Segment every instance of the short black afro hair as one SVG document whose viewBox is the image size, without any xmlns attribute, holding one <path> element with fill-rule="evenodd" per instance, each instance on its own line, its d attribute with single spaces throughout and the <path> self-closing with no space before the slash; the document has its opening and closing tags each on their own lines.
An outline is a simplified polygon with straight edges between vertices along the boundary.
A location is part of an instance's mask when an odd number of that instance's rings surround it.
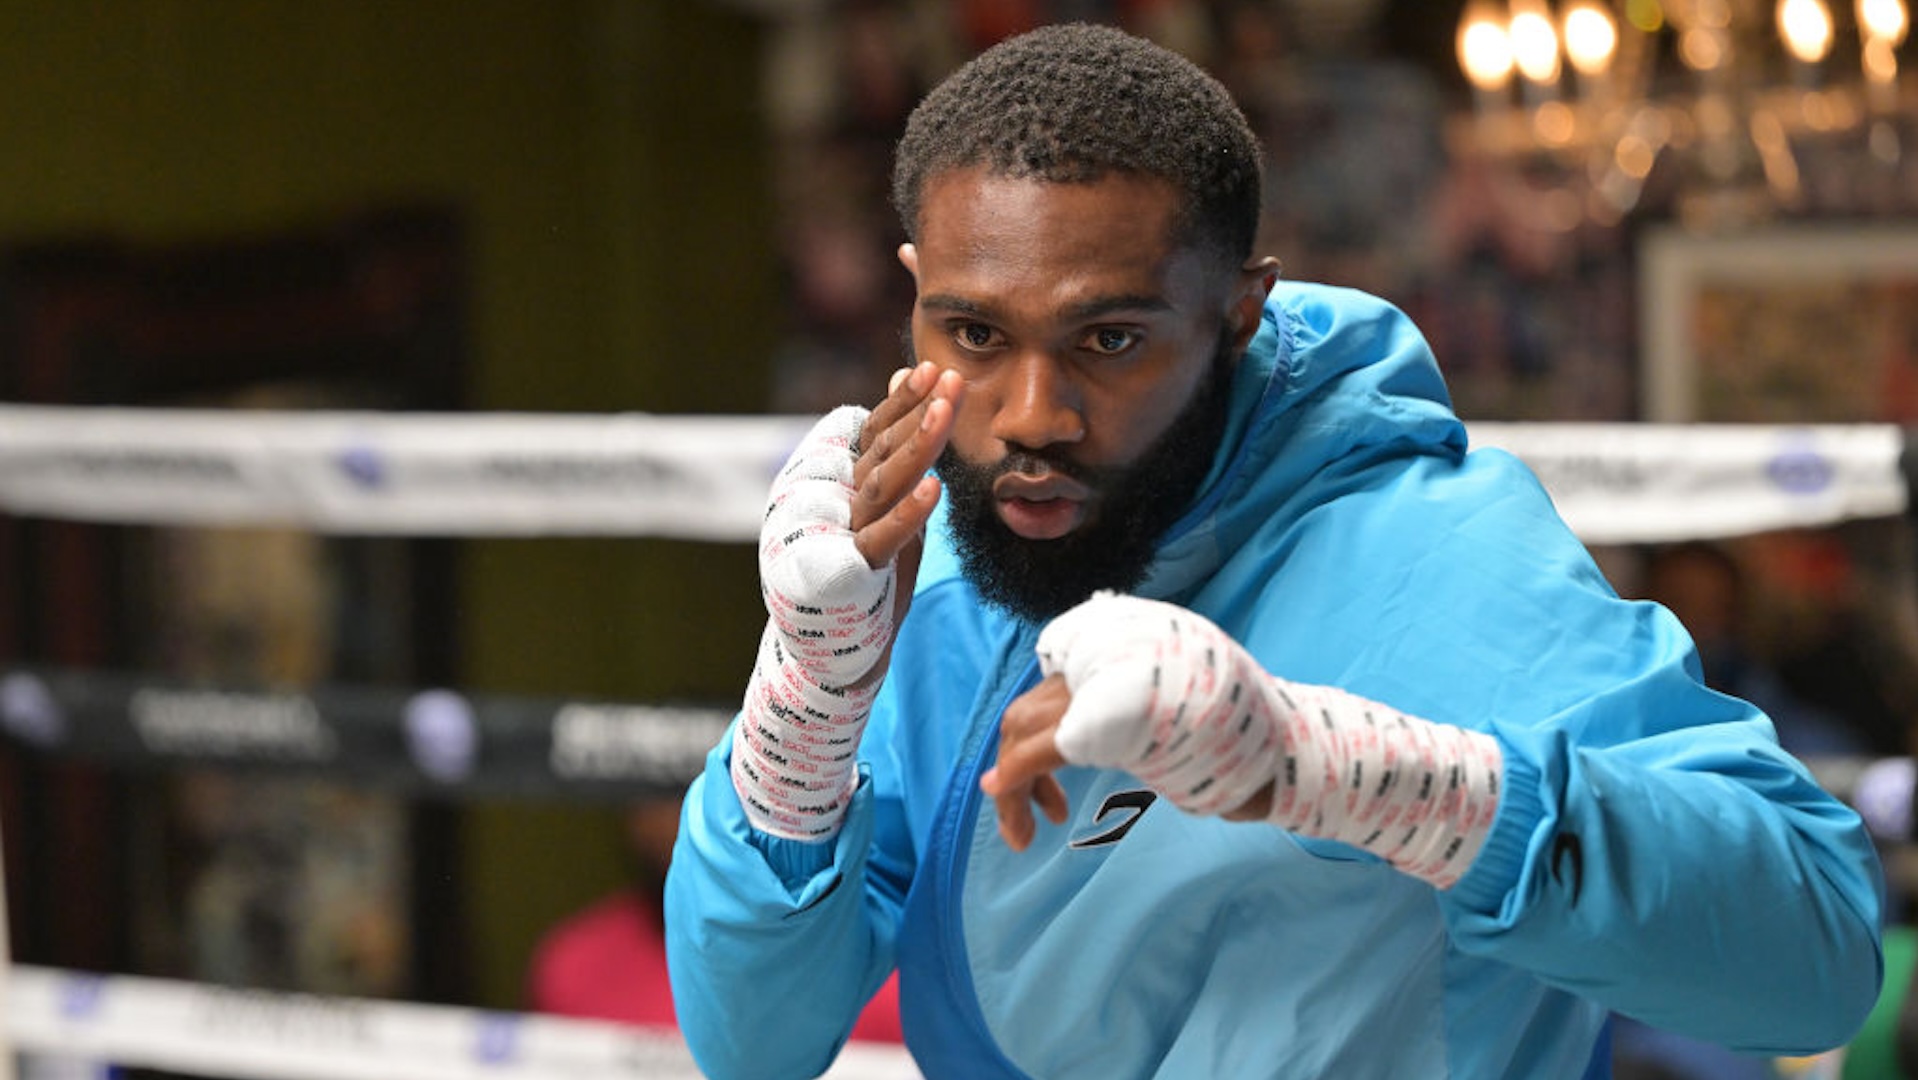
<svg viewBox="0 0 1918 1080">
<path fill-rule="evenodd" d="M 907 237 L 917 237 L 922 189 L 938 173 L 983 165 L 993 174 L 1061 183 L 1091 182 L 1113 172 L 1163 178 L 1184 193 L 1182 224 L 1189 240 L 1241 262 L 1250 257 L 1259 222 L 1262 170 L 1259 143 L 1225 88 L 1189 60 L 1158 45 L 1110 27 L 1084 24 L 1046 26 L 1002 42 L 971 60 L 930 92 L 912 113 L 896 151 L 891 195 Z"/>
</svg>

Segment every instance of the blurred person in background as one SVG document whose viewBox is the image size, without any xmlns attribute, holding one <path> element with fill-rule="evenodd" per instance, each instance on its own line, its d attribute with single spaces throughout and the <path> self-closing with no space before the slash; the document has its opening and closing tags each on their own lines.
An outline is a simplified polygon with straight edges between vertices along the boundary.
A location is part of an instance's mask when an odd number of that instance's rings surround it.
<svg viewBox="0 0 1918 1080">
<path fill-rule="evenodd" d="M 1750 621 L 1750 591 L 1744 570 L 1731 552 L 1721 545 L 1701 541 L 1679 543 L 1652 548 L 1643 569 L 1643 596 L 1670 609 L 1690 633 L 1698 649 L 1706 685 L 1756 705 L 1772 720 L 1782 747 L 1802 757 L 1825 755 L 1865 755 L 1875 752 L 1870 734 L 1839 713 L 1811 704 L 1796 695 L 1756 651 Z"/>
<path fill-rule="evenodd" d="M 1741 546 L 1755 584 L 1762 583 L 1767 636 L 1766 654 L 1783 685 L 1799 699 L 1833 714 L 1864 737 L 1872 755 L 1910 755 L 1918 712 L 1918 630 L 1913 630 L 1911 580 L 1889 566 L 1909 566 L 1909 534 L 1888 522 L 1854 522 L 1840 528 L 1786 530 L 1753 537 Z"/>
<path fill-rule="evenodd" d="M 631 884 L 564 918 L 546 931 L 537 945 L 528 971 L 527 1002 L 531 1011 L 583 1019 L 604 1020 L 655 1028 L 675 1028 L 676 1022 L 666 964 L 662 894 L 678 826 L 682 803 L 679 796 L 654 796 L 636 801 L 623 814 L 632 871 Z M 901 1040 L 895 984 L 889 982 L 864 1010 L 852 1031 L 852 1039 L 896 1043 Z"/>
</svg>

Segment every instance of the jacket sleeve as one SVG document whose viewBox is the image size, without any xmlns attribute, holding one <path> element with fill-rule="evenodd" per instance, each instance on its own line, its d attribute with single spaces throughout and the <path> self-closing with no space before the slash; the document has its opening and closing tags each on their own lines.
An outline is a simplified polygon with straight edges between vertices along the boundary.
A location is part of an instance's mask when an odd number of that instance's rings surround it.
<svg viewBox="0 0 1918 1080">
<path fill-rule="evenodd" d="M 729 779 L 730 731 L 714 750 L 687 794 L 666 888 L 667 952 L 677 1021 L 703 1074 L 717 1079 L 815 1077 L 829 1068 L 863 1007 L 893 968 L 893 935 L 909 872 L 895 799 L 879 797 L 866 763 L 843 828 L 831 842 L 812 844 L 768 836 L 751 828 Z"/>
<path fill-rule="evenodd" d="M 1574 711 L 1597 715 L 1617 710 L 1690 712 L 1724 719 L 1611 744 L 1580 740 L 1572 732 L 1595 730 L 1583 717 L 1558 717 L 1537 726 L 1493 725 L 1506 755 L 1505 787 L 1493 833 L 1471 870 L 1442 900 L 1453 938 L 1463 950 L 1499 959 L 1646 1023 L 1757 1054 L 1808 1054 L 1846 1043 L 1858 1030 L 1876 1000 L 1882 976 L 1879 925 L 1882 890 L 1877 858 L 1857 815 L 1818 787 L 1803 766 L 1776 747 L 1767 721 L 1750 707 L 1702 689 L 1677 659 L 1642 680 L 1584 703 Z"/>
<path fill-rule="evenodd" d="M 1423 717 L 1493 733 L 1505 753 L 1504 791 L 1489 839 L 1465 877 L 1437 897 L 1455 949 L 1501 962 L 1655 1026 L 1760 1054 L 1813 1053 L 1848 1041 L 1864 1022 L 1881 986 L 1881 868 L 1862 822 L 1778 745 L 1770 721 L 1753 706 L 1705 688 L 1692 641 L 1668 610 L 1619 598 L 1527 468 L 1498 449 L 1458 453 L 1443 432 L 1456 429 L 1428 349 L 1401 314 L 1321 290 L 1300 303 L 1290 363 L 1313 396 L 1278 421 L 1276 470 L 1296 484 L 1308 516 L 1258 527 L 1277 530 L 1265 543 L 1284 557 L 1265 588 L 1273 590 L 1268 669 L 1292 679 L 1333 684 Z"/>
<path fill-rule="evenodd" d="M 1877 854 L 1857 814 L 1817 785 L 1805 767 L 1778 745 L 1770 721 L 1753 706 L 1705 687 L 1692 641 L 1673 614 L 1656 604 L 1619 600 L 1538 498 L 1514 500 L 1534 509 L 1516 517 L 1493 506 L 1475 519 L 1459 519 L 1444 542 L 1465 544 L 1477 570 L 1452 584 L 1421 580 L 1451 620 L 1433 656 L 1442 667 L 1480 672 L 1473 688 L 1430 677 L 1443 690 L 1421 703 L 1450 721 L 1491 731 L 1505 752 L 1501 805 L 1485 847 L 1468 873 L 1439 899 L 1455 943 L 1463 951 L 1499 960 L 1648 1024 L 1755 1053 L 1792 1056 L 1845 1044 L 1861 1026 L 1876 1000 L 1882 975 L 1880 925 L 1883 885 Z M 1505 472 L 1505 459 L 1477 453 L 1468 471 Z"/>
</svg>

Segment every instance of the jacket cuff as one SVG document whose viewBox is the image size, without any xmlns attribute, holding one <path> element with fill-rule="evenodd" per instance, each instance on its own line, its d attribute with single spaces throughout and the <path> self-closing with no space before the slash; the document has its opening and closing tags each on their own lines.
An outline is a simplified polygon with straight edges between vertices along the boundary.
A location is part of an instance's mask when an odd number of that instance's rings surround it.
<svg viewBox="0 0 1918 1080">
<path fill-rule="evenodd" d="M 1503 781 L 1499 807 L 1490 833 L 1470 868 L 1446 894 L 1451 903 L 1480 915 L 1495 916 L 1503 907 L 1522 877 L 1533 838 L 1546 813 L 1546 804 L 1541 792 L 1542 774 L 1536 766 L 1515 753 L 1501 741 L 1503 756 Z"/>
<path fill-rule="evenodd" d="M 778 879 L 798 908 L 808 907 L 836 886 L 842 873 L 859 868 L 870 840 L 870 779 L 868 766 L 862 761 L 859 765 L 859 778 L 840 830 L 831 837 L 814 841 L 779 837 L 754 828 L 741 809 L 739 822 L 748 843 L 760 853 L 767 867 Z"/>
</svg>

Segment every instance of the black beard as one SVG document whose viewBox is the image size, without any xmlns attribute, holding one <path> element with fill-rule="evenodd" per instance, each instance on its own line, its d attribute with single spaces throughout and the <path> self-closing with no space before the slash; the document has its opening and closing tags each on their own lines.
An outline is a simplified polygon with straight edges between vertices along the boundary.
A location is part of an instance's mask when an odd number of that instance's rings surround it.
<svg viewBox="0 0 1918 1080">
<path fill-rule="evenodd" d="M 1131 465 L 1089 468 L 1056 451 L 1013 448 L 1001 461 L 985 466 L 963 460 L 949 444 L 935 467 L 946 488 L 951 532 L 963 572 L 985 601 L 1033 624 L 1047 622 L 1104 588 L 1129 593 L 1144 580 L 1164 535 L 1189 507 L 1212 464 L 1227 425 L 1235 351 L 1224 332 L 1208 372 L 1171 425 Z M 1063 538 L 1034 541 L 1016 535 L 997 517 L 992 489 L 995 479 L 1010 472 L 1035 471 L 1041 463 L 1078 481 L 1097 494 L 1088 520 Z"/>
</svg>

